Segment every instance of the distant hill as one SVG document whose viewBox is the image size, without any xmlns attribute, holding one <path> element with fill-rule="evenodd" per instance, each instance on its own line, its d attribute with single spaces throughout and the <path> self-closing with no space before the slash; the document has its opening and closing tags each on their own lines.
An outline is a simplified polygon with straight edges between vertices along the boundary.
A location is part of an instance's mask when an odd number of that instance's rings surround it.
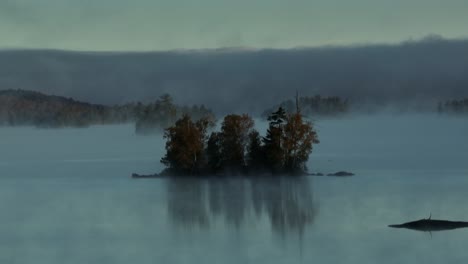
<svg viewBox="0 0 468 264">
<path fill-rule="evenodd" d="M 173 104 L 172 99 L 169 95 L 165 95 L 154 102 L 146 104 L 138 102 L 111 106 L 82 102 L 69 98 L 58 96 L 44 94 L 39 92 L 23 90 L 0 90 L 0 125 L 7 126 L 21 126 L 28 125 L 40 127 L 86 127 L 91 125 L 106 124 L 114 124 L 130 122 L 136 123 L 136 133 L 148 133 L 160 131 L 174 122 L 179 117 L 183 114 L 187 114 L 195 119 L 207 116 L 214 119 L 214 114 L 208 109 L 203 106 L 180 106 Z"/>
<path fill-rule="evenodd" d="M 79 127 L 97 124 L 111 123 L 125 121 L 111 118 L 111 108 L 103 105 L 93 104 L 78 101 L 68 98 L 57 96 L 46 95 L 40 92 L 20 90 L 2 90 L 0 93 L 0 124 L 13 126 L 22 125 L 33 125 L 41 127 L 51 127 L 74 126 Z"/>
</svg>

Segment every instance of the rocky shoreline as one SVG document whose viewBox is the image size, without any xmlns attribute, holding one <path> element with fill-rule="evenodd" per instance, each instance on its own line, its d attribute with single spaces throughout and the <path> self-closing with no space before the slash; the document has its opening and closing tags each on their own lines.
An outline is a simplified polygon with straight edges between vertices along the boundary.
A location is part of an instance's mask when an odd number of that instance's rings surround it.
<svg viewBox="0 0 468 264">
<path fill-rule="evenodd" d="M 335 173 L 330 173 L 326 174 L 322 173 L 313 173 L 307 174 L 310 176 L 327 176 L 340 177 L 344 177 L 355 176 L 355 174 L 350 172 L 344 171 L 339 171 Z"/>
<path fill-rule="evenodd" d="M 172 175 L 168 173 L 164 173 L 157 174 L 159 173 L 151 174 L 141 174 L 133 173 L 130 178 L 137 179 L 149 179 L 154 178 L 159 179 L 172 177 L 176 176 L 177 177 L 185 177 L 181 175 Z M 322 173 L 306 173 L 296 176 L 321 176 L 342 177 L 346 177 L 355 176 L 355 174 L 350 172 L 344 171 L 339 171 L 335 173 L 330 173 L 326 174 Z M 206 176 L 201 176 L 204 177 L 224 177 L 227 175 L 204 175 Z M 240 176 L 249 177 L 256 177 L 253 175 L 242 175 Z M 258 176 L 268 176 L 264 174 L 258 174 L 260 175 L 255 175 Z M 194 177 L 192 176 L 185 176 L 188 177 Z"/>
</svg>

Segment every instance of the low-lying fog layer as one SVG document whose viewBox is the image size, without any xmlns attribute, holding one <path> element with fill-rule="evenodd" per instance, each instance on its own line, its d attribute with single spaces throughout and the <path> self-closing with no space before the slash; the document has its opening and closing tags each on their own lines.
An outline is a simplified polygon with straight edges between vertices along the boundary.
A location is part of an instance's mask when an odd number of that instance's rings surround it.
<svg viewBox="0 0 468 264">
<path fill-rule="evenodd" d="M 468 124 L 467 119 L 435 115 L 377 115 L 373 116 L 361 116 L 348 119 L 317 122 L 316 126 L 322 143 L 316 146 L 315 152 L 311 157 L 311 168 L 314 168 L 314 159 L 317 159 L 316 168 L 333 169 L 366 170 L 433 170 L 458 169 L 467 169 L 468 141 Z M 327 165 L 323 164 L 324 159 L 328 159 Z"/>
<path fill-rule="evenodd" d="M 316 177 L 267 179 L 163 180 L 131 180 L 131 172 L 152 173 L 163 169 L 159 161 L 164 152 L 164 142 L 161 136 L 136 136 L 132 125 L 92 127 L 88 129 L 66 129 L 0 128 L 0 263 L 196 263 L 309 263 L 313 261 L 324 263 L 388 263 L 416 262 L 435 263 L 459 263 L 468 256 L 464 247 L 468 241 L 468 230 L 433 233 L 431 238 L 429 234 L 388 228 L 387 224 L 394 224 L 430 216 L 452 220 L 468 220 L 468 211 L 464 210 L 468 185 L 468 139 L 468 123 L 465 119 L 442 116 L 404 115 L 375 115 L 316 121 L 321 142 L 310 157 L 309 168 L 314 172 L 352 171 L 358 175 L 350 178 Z M 259 131 L 265 131 L 265 122 L 259 122 Z"/>
</svg>

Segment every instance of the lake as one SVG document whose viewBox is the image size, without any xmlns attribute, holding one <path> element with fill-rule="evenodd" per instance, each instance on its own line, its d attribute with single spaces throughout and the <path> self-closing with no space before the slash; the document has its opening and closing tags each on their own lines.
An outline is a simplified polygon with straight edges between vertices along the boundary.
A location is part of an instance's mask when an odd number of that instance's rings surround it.
<svg viewBox="0 0 468 264">
<path fill-rule="evenodd" d="M 199 179 L 130 179 L 130 173 L 155 173 L 163 168 L 159 161 L 164 152 L 164 142 L 161 136 L 136 136 L 132 125 L 100 126 L 83 129 L 68 129 L 0 128 L 0 263 L 9 263 L 292 263 L 463 263 L 467 258 L 468 229 L 428 233 L 392 228 L 386 226 L 429 217 L 431 213 L 433 219 L 468 220 L 468 123 L 466 119 L 432 115 L 380 115 L 315 121 L 321 142 L 316 146 L 308 164 L 310 171 L 327 173 L 345 170 L 356 173 L 355 177 L 306 177 Z"/>
</svg>

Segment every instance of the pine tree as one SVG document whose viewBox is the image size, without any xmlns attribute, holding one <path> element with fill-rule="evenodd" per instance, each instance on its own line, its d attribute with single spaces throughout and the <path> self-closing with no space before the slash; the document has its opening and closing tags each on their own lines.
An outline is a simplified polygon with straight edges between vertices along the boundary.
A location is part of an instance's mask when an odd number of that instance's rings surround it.
<svg viewBox="0 0 468 264">
<path fill-rule="evenodd" d="M 247 162 L 249 169 L 256 171 L 263 169 L 264 169 L 265 165 L 265 152 L 262 144 L 262 140 L 260 135 L 258 131 L 254 130 L 249 134 L 248 148 L 247 151 Z"/>
<path fill-rule="evenodd" d="M 210 136 L 207 143 L 206 153 L 207 159 L 207 163 L 208 167 L 211 172 L 215 173 L 219 172 L 222 168 L 222 163 L 221 148 L 222 150 L 221 141 L 221 133 L 219 132 L 213 132 Z"/>
<path fill-rule="evenodd" d="M 269 127 L 266 135 L 263 139 L 265 155 L 265 165 L 269 168 L 271 168 L 273 172 L 280 172 L 284 165 L 284 153 L 282 148 L 283 132 L 283 127 L 286 120 L 286 114 L 285 110 L 280 106 L 277 111 L 272 113 L 268 118 L 269 123 Z"/>
</svg>

